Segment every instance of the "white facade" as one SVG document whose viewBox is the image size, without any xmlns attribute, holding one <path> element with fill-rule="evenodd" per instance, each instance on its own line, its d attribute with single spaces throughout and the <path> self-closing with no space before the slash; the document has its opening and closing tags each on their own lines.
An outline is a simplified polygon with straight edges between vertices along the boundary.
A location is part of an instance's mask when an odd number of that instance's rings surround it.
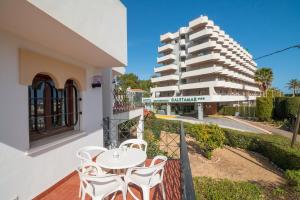
<svg viewBox="0 0 300 200">
<path fill-rule="evenodd" d="M 152 96 L 148 101 L 159 102 L 159 99 L 167 98 L 171 102 L 172 97 L 201 96 L 210 96 L 203 102 L 232 102 L 254 100 L 261 94 L 258 85 L 254 80 L 254 74 L 256 70 L 256 64 L 249 53 L 221 29 L 205 16 L 202 16 L 190 22 L 187 27 L 182 27 L 175 33 L 167 33 L 160 36 L 161 45 L 158 48 L 159 57 L 157 59 L 158 66 L 153 69 L 156 74 L 151 80 L 157 87 L 151 88 Z"/>
<path fill-rule="evenodd" d="M 90 145 L 103 146 L 103 134 L 102 119 L 106 114 L 104 110 L 112 110 L 112 105 L 106 102 L 112 102 L 112 95 L 104 95 L 104 88 L 112 88 L 111 78 L 105 79 L 106 72 L 110 71 L 111 75 L 125 72 L 123 67 L 127 64 L 127 30 L 126 7 L 118 0 L 64 1 L 63 5 L 59 0 L 38 1 L 32 0 L 25 1 L 13 0 L 2 0 L 0 4 L 0 88 L 1 95 L 0 119 L 0 199 L 15 200 L 13 199 L 27 200 L 35 197 L 75 170 L 79 163 L 75 155 L 79 148 Z M 19 80 L 22 75 L 20 69 L 20 49 L 24 49 L 67 64 L 78 66 L 85 75 L 79 84 L 87 86 L 79 91 L 79 97 L 82 99 L 79 104 L 81 115 L 75 130 L 30 142 L 29 135 L 28 85 L 24 84 Z M 96 74 L 103 77 L 102 87 L 91 88 L 92 79 Z M 54 78 L 57 76 L 64 77 L 60 74 L 51 74 Z M 47 71 L 40 71 L 39 73 L 47 73 Z M 62 74 L 65 69 L 61 69 Z M 76 79 L 78 77 L 68 77 Z"/>
</svg>

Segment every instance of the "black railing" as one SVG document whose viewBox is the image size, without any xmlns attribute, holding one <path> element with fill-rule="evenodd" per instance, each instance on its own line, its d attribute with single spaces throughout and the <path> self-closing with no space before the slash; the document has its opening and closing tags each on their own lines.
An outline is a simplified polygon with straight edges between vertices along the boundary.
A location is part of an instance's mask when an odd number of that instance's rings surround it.
<svg viewBox="0 0 300 200">
<path fill-rule="evenodd" d="M 181 170 L 182 194 L 182 199 L 185 200 L 195 200 L 195 193 L 194 188 L 192 175 L 190 165 L 189 159 L 187 146 L 186 142 L 184 129 L 183 122 L 181 122 L 180 135 L 180 156 Z"/>
</svg>

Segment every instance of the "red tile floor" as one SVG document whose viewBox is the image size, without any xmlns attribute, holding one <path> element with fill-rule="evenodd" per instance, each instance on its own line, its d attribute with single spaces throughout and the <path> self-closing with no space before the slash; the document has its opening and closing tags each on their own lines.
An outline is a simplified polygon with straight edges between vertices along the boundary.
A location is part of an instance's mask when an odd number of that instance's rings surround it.
<svg viewBox="0 0 300 200">
<path fill-rule="evenodd" d="M 74 172 L 44 192 L 37 196 L 34 200 L 79 200 L 78 194 L 79 190 L 79 178 L 77 173 Z M 164 184 L 166 192 L 166 198 L 172 200 L 177 200 L 181 199 L 181 177 L 180 160 L 168 160 L 165 166 L 164 180 Z M 159 185 L 151 190 L 150 199 L 157 200 L 162 199 L 162 195 Z M 139 199 L 142 199 L 142 194 L 139 188 L 135 186 L 130 186 L 132 190 Z M 127 192 L 127 200 L 133 200 L 134 198 Z M 120 192 L 115 199 L 120 200 L 123 198 Z M 86 199 L 90 200 L 91 198 L 87 195 Z M 146 164 L 150 162 L 152 160 L 147 160 Z"/>
</svg>

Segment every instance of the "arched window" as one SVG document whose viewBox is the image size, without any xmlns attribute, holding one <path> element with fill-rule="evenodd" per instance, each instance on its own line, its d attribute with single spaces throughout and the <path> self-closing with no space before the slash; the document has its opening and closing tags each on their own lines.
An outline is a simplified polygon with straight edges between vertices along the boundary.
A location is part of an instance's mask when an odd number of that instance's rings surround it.
<svg viewBox="0 0 300 200">
<path fill-rule="evenodd" d="M 68 80 L 65 85 L 65 89 L 56 89 L 53 80 L 48 75 L 38 74 L 33 80 L 32 85 L 28 87 L 29 103 L 29 125 L 30 141 L 35 141 L 56 134 L 72 130 L 74 130 L 74 128 L 78 123 L 79 119 L 78 114 L 78 93 L 76 85 L 73 80 Z"/>
</svg>

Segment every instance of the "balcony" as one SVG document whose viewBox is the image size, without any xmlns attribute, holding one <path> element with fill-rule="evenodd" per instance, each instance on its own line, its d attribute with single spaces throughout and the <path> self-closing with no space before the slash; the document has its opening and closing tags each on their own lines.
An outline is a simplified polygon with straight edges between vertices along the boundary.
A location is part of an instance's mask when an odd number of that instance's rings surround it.
<svg viewBox="0 0 300 200">
<path fill-rule="evenodd" d="M 188 83 L 180 85 L 180 90 L 198 89 L 199 88 L 209 88 L 210 86 L 214 86 L 216 83 L 216 81 L 206 81 L 204 82 Z"/>
<path fill-rule="evenodd" d="M 180 57 L 186 57 L 187 55 L 185 51 L 186 50 L 182 50 L 181 52 L 180 50 Z"/>
<path fill-rule="evenodd" d="M 197 32 L 190 35 L 189 38 L 191 41 L 202 38 L 203 37 L 212 36 L 214 34 L 216 36 L 218 35 L 212 31 L 214 30 L 212 29 L 204 29 L 202 30 Z"/>
<path fill-rule="evenodd" d="M 207 16 L 202 16 L 198 18 L 189 22 L 189 28 L 197 28 L 203 26 L 205 26 L 208 22 L 209 21 Z"/>
<path fill-rule="evenodd" d="M 157 63 L 162 63 L 168 61 L 172 61 L 176 60 L 176 56 L 173 54 L 170 54 L 160 57 L 157 58 Z"/>
<path fill-rule="evenodd" d="M 179 42 L 180 46 L 185 46 L 186 44 L 186 43 L 185 39 L 180 39 Z"/>
<path fill-rule="evenodd" d="M 174 85 L 172 86 L 165 86 L 152 88 L 150 89 L 151 93 L 155 92 L 159 92 L 174 91 L 178 91 L 178 86 Z"/>
<path fill-rule="evenodd" d="M 180 62 L 180 66 L 181 68 L 185 68 L 186 67 L 186 63 L 184 62 Z"/>
<path fill-rule="evenodd" d="M 168 33 L 161 35 L 160 36 L 160 41 L 162 42 L 166 42 L 174 39 L 174 35 L 172 33 L 168 32 Z"/>
<path fill-rule="evenodd" d="M 173 133 L 165 132 L 164 127 L 157 127 L 158 132 L 159 142 L 152 140 L 147 141 L 149 146 L 165 154 L 169 158 L 164 167 L 163 183 L 165 190 L 165 199 L 173 199 L 192 200 L 196 199 L 195 194 L 191 170 L 186 139 L 183 122 L 179 122 L 177 123 L 173 123 L 175 127 Z M 59 200 L 70 199 L 79 200 L 78 194 L 80 185 L 80 180 L 77 172 L 75 171 L 60 180 L 54 185 L 34 198 L 34 200 L 49 200 L 54 199 Z M 111 127 L 111 124 L 122 124 L 120 130 L 130 138 L 134 131 L 139 131 L 138 126 L 132 123 L 126 123 L 124 124 L 122 119 L 117 119 L 108 121 L 108 125 L 104 127 Z M 150 189 L 150 199 L 162 200 L 163 196 L 162 192 L 158 185 Z M 158 153 L 148 148 L 147 154 L 147 158 L 145 162 L 145 166 L 149 166 L 153 159 Z M 139 187 L 133 185 L 129 185 L 129 188 L 138 199 L 143 199 L 142 193 Z M 153 123 L 150 121 L 142 121 L 148 131 L 152 131 L 151 127 Z M 116 200 L 122 200 L 122 194 L 119 192 L 114 196 Z M 130 192 L 127 192 L 126 199 L 131 200 L 135 199 Z M 109 134 L 113 130 L 108 128 Z M 112 194 L 109 199 L 113 196 Z"/>
<path fill-rule="evenodd" d="M 168 65 L 167 65 L 159 67 L 154 68 L 154 72 L 157 73 L 165 71 L 173 70 L 177 70 L 178 67 L 177 64 L 170 64 Z"/>
<path fill-rule="evenodd" d="M 173 80 L 178 81 L 179 79 L 179 75 L 173 74 L 170 75 L 160 76 L 159 77 L 151 78 L 151 82 L 154 83 L 165 81 L 168 81 Z"/>
<path fill-rule="evenodd" d="M 168 51 L 172 51 L 174 48 L 174 44 L 167 44 L 163 45 L 159 47 L 158 48 L 158 52 L 160 53 Z"/>
<path fill-rule="evenodd" d="M 185 72 L 182 73 L 181 78 L 185 78 L 190 77 L 199 76 L 207 74 L 217 73 L 221 73 L 223 68 L 221 67 L 209 67 L 207 68 L 206 68 L 194 70 L 189 71 Z"/>
<path fill-rule="evenodd" d="M 218 54 L 213 53 L 211 54 L 204 55 L 200 55 L 187 59 L 186 61 L 186 65 L 192 65 L 204 62 L 212 61 L 216 61 L 220 59 L 220 55 Z"/>
<path fill-rule="evenodd" d="M 188 48 L 188 53 L 192 53 L 202 50 L 208 49 L 212 49 L 217 47 L 217 43 L 214 41 L 209 41 L 199 44 L 197 44 Z M 220 49 L 220 46 L 219 47 Z"/>
</svg>

